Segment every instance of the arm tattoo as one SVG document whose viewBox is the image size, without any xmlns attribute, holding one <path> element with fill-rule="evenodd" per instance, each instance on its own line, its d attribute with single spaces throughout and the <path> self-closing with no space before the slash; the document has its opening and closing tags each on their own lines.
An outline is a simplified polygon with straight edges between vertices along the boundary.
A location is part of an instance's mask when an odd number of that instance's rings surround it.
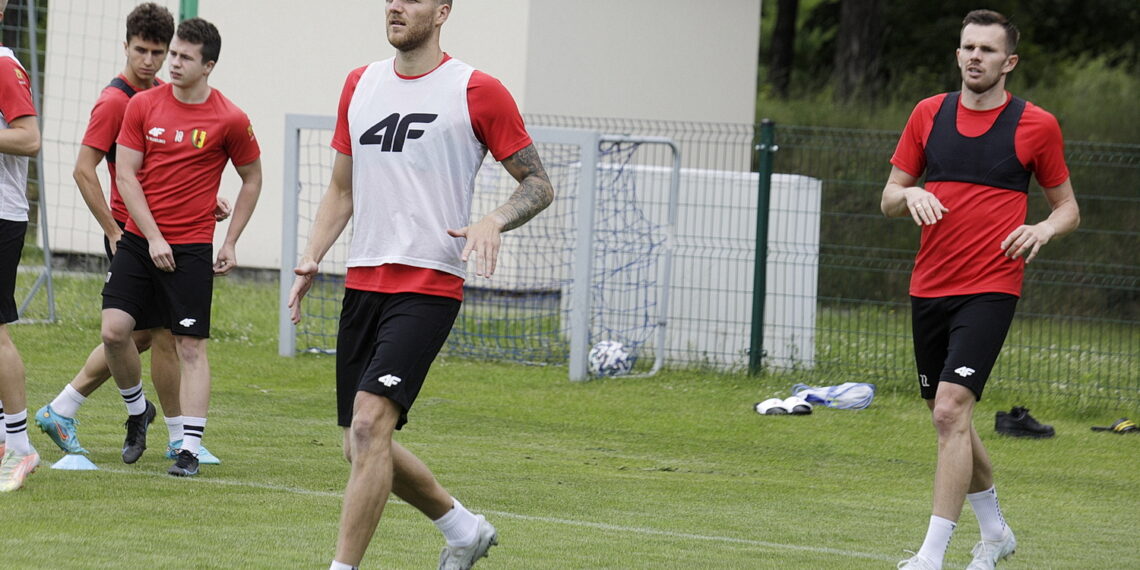
<svg viewBox="0 0 1140 570">
<path fill-rule="evenodd" d="M 502 161 L 503 165 L 514 178 L 519 182 L 519 186 L 506 203 L 498 207 L 495 211 L 504 221 L 503 231 L 507 231 L 521 226 L 547 207 L 553 201 L 554 191 L 536 150 L 531 144 Z"/>
</svg>

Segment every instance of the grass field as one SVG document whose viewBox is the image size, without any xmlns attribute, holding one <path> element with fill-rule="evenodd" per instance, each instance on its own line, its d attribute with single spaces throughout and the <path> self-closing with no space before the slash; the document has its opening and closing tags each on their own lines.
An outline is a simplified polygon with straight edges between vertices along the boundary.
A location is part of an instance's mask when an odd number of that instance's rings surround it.
<svg viewBox="0 0 1140 570">
<path fill-rule="evenodd" d="M 529 367 L 448 359 L 438 362 L 399 440 L 426 460 L 446 487 L 472 509 L 487 515 L 500 531 L 500 544 L 477 568 L 523 569 L 754 568 L 888 568 L 920 544 L 928 520 L 935 442 L 927 411 L 914 395 L 883 389 L 870 408 L 858 412 L 818 408 L 810 417 L 769 417 L 751 412 L 753 402 L 786 394 L 794 380 L 777 375 L 756 378 L 677 371 L 646 379 L 611 379 L 569 384 L 563 367 Z M 30 434 L 45 462 L 19 492 L 0 495 L 0 559 L 2 568 L 326 568 L 332 556 L 347 465 L 340 454 L 341 433 L 334 420 L 332 357 L 276 357 L 276 288 L 224 281 L 215 292 L 214 337 L 209 347 L 215 383 L 205 443 L 223 462 L 186 481 L 164 475 L 170 461 L 161 458 L 166 427 L 155 423 L 149 451 L 133 466 L 120 463 L 123 405 L 111 387 L 96 393 L 80 412 L 80 438 L 101 470 L 78 472 L 49 469 L 61 454 L 39 430 Z M 1072 412 L 1061 403 L 1015 401 L 1007 394 L 980 402 L 975 422 L 994 459 L 999 493 L 1020 545 L 1017 555 L 998 568 L 1140 568 L 1135 529 L 1140 508 L 1140 435 L 1093 433 L 1088 427 L 1117 419 Z M 54 325 L 15 325 L 11 331 L 26 361 L 31 411 L 48 402 L 72 376 L 97 337 L 98 315 Z M 434 568 L 442 539 L 431 524 L 407 504 L 391 503 L 364 563 L 364 568 Z M 1058 437 L 1037 442 L 994 435 L 993 414 L 1013 404 L 1028 404 L 1037 418 L 1056 427 Z M 978 533 L 968 506 L 947 558 L 947 568 L 964 567 Z"/>
</svg>

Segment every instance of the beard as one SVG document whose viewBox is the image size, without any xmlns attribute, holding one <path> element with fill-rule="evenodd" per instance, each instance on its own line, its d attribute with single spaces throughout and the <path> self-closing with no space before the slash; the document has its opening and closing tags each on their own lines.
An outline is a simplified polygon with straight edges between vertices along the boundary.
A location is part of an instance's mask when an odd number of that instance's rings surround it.
<svg viewBox="0 0 1140 570">
<path fill-rule="evenodd" d="M 430 38 L 434 27 L 429 23 L 421 25 L 405 24 L 402 34 L 393 34 L 390 28 L 387 34 L 387 38 L 390 44 L 399 51 L 405 52 L 412 51 L 426 43 Z"/>
<path fill-rule="evenodd" d="M 962 76 L 962 84 L 964 88 L 975 94 L 983 94 L 991 90 L 1000 83 L 1004 75 L 1000 72 L 993 75 L 984 74 L 977 79 L 971 79 L 963 69 Z"/>
</svg>

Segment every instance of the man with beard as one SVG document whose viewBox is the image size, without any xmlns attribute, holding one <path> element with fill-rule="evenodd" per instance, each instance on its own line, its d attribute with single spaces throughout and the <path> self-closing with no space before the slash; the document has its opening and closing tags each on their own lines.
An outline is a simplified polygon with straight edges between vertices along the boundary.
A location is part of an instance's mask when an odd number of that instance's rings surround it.
<svg viewBox="0 0 1140 570">
<path fill-rule="evenodd" d="M 344 428 L 344 455 L 352 464 L 344 498 L 333 570 L 357 568 L 371 540 L 391 492 L 432 519 L 447 540 L 438 562 L 441 569 L 469 569 L 498 540 L 495 528 L 480 515 L 472 514 L 443 488 L 423 462 L 392 438 L 405 423 L 431 364 L 448 335 L 460 308 L 468 258 L 474 258 L 477 276 L 489 277 L 494 273 L 502 232 L 521 226 L 551 203 L 554 192 L 512 97 L 498 81 L 441 51 L 439 34 L 452 9 L 450 0 L 387 0 L 386 34 L 397 56 L 351 71 L 342 92 L 332 146 L 337 151 L 329 188 L 322 199 L 307 246 L 295 270 L 297 276 L 288 302 L 294 323 L 300 320 L 299 304 L 311 286 L 320 261 L 353 216 L 356 220 L 347 263 L 346 288 L 337 344 L 338 424 Z M 520 185 L 508 201 L 472 224 L 470 209 L 475 176 L 488 149 Z"/>
<path fill-rule="evenodd" d="M 1002 15 L 988 10 L 975 10 L 965 17 L 956 54 L 962 77 L 961 91 L 931 97 L 918 103 L 910 117 L 891 160 L 893 168 L 882 194 L 881 209 L 888 217 L 910 216 L 923 230 L 910 285 L 915 356 L 921 394 L 930 409 L 939 441 L 932 513 L 923 546 L 914 556 L 899 563 L 898 568 L 939 570 L 965 500 L 969 500 L 980 524 L 981 540 L 975 545 L 970 570 L 990 569 L 1014 552 L 1016 541 L 1001 512 L 993 482 L 992 464 L 972 422 L 972 413 L 1004 342 L 1021 289 L 1025 265 L 1034 259 L 1042 246 L 1078 228 L 1079 212 L 1063 154 L 1063 139 L 1056 118 L 1042 109 L 1010 94 L 1004 89 L 1006 76 L 1017 64 L 1018 29 Z M 1052 210 L 1047 219 L 1031 226 L 1026 223 L 1029 177 L 1034 174 Z M 925 171 L 925 187 L 916 185 Z"/>
</svg>

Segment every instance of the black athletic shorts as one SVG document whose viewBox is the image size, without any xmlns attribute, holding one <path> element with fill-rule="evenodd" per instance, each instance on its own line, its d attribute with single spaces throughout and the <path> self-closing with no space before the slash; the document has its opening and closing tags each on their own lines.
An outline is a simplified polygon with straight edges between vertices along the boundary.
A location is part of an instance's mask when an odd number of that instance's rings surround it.
<svg viewBox="0 0 1140 570">
<path fill-rule="evenodd" d="M 19 319 L 18 308 L 15 298 L 15 291 L 17 275 L 26 233 L 28 225 L 27 221 L 0 220 L 0 325 L 14 322 Z"/>
<path fill-rule="evenodd" d="M 133 330 L 147 330 L 162 327 L 164 322 L 161 316 L 163 309 L 157 302 L 157 298 L 151 297 L 152 302 L 149 307 L 143 307 L 140 316 L 135 316 L 136 323 Z M 113 253 L 108 238 L 104 235 L 103 240 L 106 255 L 109 263 L 113 260 Z M 125 223 L 117 220 L 115 221 L 120 230 L 125 230 Z M 118 248 L 118 244 L 116 244 L 116 249 Z"/>
<path fill-rule="evenodd" d="M 347 427 L 351 425 L 355 396 L 359 390 L 389 398 L 403 409 L 395 429 L 400 429 L 407 421 L 407 414 L 421 389 L 431 364 L 447 339 L 462 302 L 444 297 L 411 293 L 388 294 L 346 289 L 344 297 L 337 343 L 337 392 L 338 426 Z"/>
<path fill-rule="evenodd" d="M 985 385 L 999 354 L 1012 321 L 1018 297 L 1003 293 L 985 293 L 983 294 L 929 298 L 912 297 L 912 324 L 915 356 L 921 395 L 926 400 L 934 399 L 939 382 L 948 382 L 968 387 L 979 401 Z"/>
<path fill-rule="evenodd" d="M 150 319 L 146 311 L 156 311 L 161 327 L 170 329 L 172 334 L 205 338 L 209 338 L 213 279 L 212 244 L 171 244 L 176 270 L 168 273 L 157 268 L 151 258 L 147 239 L 125 231 L 119 243 L 103 291 L 103 309 L 119 309 L 128 313 L 138 322 Z"/>
</svg>

